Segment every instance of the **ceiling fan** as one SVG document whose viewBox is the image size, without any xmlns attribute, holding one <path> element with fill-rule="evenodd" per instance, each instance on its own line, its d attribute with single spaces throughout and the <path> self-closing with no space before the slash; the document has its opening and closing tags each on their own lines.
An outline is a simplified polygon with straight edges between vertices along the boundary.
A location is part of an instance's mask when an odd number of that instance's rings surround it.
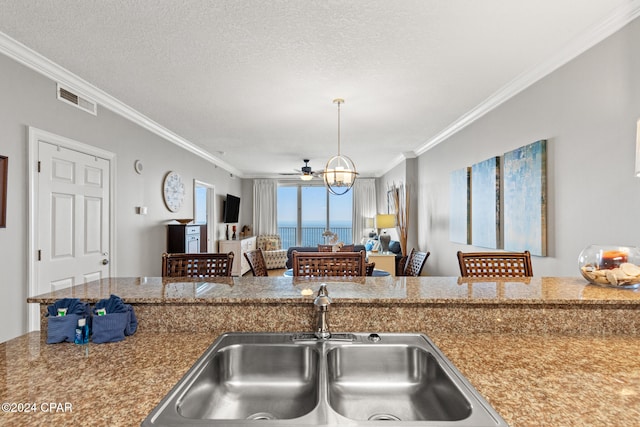
<svg viewBox="0 0 640 427">
<path fill-rule="evenodd" d="M 322 174 L 322 172 L 317 171 L 313 171 L 311 167 L 308 164 L 310 160 L 308 159 L 303 159 L 304 165 L 300 170 L 294 169 L 297 173 L 280 173 L 280 175 L 284 175 L 299 176 L 303 180 L 310 180 Z"/>
</svg>

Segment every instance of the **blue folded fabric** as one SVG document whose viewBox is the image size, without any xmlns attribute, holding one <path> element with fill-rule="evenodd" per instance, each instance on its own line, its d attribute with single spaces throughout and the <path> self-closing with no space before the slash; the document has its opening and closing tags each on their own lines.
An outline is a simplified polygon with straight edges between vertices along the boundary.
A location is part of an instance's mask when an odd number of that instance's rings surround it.
<svg viewBox="0 0 640 427">
<path fill-rule="evenodd" d="M 55 302 L 47 307 L 48 315 L 51 316 L 57 316 L 59 308 L 67 308 L 67 314 L 89 315 L 88 303 L 83 303 L 77 298 L 63 298 Z"/>
<path fill-rule="evenodd" d="M 74 342 L 75 332 L 78 320 L 81 316 L 74 314 L 71 314 L 63 316 L 47 316 L 47 335 L 46 344 L 52 344 L 66 342 Z"/>
<path fill-rule="evenodd" d="M 55 302 L 47 307 L 47 338 L 46 343 L 51 344 L 65 342 L 74 342 L 76 327 L 80 318 L 88 318 L 89 329 L 91 328 L 89 304 L 81 301 L 76 298 L 65 298 Z M 58 308 L 67 308 L 67 312 L 65 316 L 58 316 Z"/>
<path fill-rule="evenodd" d="M 132 306 L 123 302 L 117 295 L 111 295 L 109 299 L 104 299 L 97 302 L 93 311 L 92 334 L 92 342 L 97 343 L 115 342 L 123 340 L 126 336 L 131 335 L 137 331 L 137 320 Z M 103 308 L 104 308 L 107 314 L 100 316 L 96 314 L 97 310 Z"/>
<path fill-rule="evenodd" d="M 92 342 L 96 344 L 121 341 L 125 339 L 125 332 L 127 325 L 129 322 L 129 313 L 126 312 L 122 313 L 113 313 L 100 316 L 94 316 Z"/>
<path fill-rule="evenodd" d="M 112 294 L 109 299 L 103 299 L 97 302 L 94 309 L 100 309 L 104 308 L 107 313 L 122 313 L 127 311 L 126 305 L 121 298 L 117 296 Z"/>
</svg>

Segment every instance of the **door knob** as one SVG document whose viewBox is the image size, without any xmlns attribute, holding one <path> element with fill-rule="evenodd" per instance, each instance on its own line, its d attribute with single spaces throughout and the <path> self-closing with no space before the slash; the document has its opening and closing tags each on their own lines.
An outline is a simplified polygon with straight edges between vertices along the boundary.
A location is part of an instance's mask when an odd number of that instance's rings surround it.
<svg viewBox="0 0 640 427">
<path fill-rule="evenodd" d="M 109 262 L 109 260 L 107 259 L 103 259 L 102 262 L 103 265 L 107 265 Z"/>
</svg>

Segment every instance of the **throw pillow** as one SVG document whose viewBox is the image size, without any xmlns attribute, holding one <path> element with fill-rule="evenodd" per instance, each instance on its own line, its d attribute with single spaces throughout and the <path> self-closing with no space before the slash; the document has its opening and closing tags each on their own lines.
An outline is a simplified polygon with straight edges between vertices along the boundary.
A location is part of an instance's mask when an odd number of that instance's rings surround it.
<svg viewBox="0 0 640 427">
<path fill-rule="evenodd" d="M 365 243 L 365 247 L 367 251 L 378 251 L 381 249 L 379 240 L 374 239 L 370 239 Z"/>
<path fill-rule="evenodd" d="M 401 249 L 400 242 L 398 241 L 391 241 L 389 245 L 389 251 L 393 253 L 397 254 L 401 253 Z"/>
<path fill-rule="evenodd" d="M 276 239 L 268 239 L 265 243 L 265 250 L 270 251 L 277 250 L 279 249 L 278 240 Z"/>
</svg>

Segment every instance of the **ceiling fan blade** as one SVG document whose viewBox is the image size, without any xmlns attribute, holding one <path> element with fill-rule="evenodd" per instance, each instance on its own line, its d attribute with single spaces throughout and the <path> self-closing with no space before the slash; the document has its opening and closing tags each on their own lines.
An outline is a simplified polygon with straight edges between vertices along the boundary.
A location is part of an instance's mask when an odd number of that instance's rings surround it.
<svg viewBox="0 0 640 427">
<path fill-rule="evenodd" d="M 322 176 L 323 172 L 321 171 L 315 171 L 311 170 L 311 168 L 308 164 L 309 160 L 305 159 L 305 161 L 304 159 L 305 165 L 299 169 L 293 169 L 295 173 L 279 173 L 279 175 L 286 176 L 301 176 L 299 177 L 307 176 L 311 176 L 314 178 L 321 176 Z"/>
</svg>

